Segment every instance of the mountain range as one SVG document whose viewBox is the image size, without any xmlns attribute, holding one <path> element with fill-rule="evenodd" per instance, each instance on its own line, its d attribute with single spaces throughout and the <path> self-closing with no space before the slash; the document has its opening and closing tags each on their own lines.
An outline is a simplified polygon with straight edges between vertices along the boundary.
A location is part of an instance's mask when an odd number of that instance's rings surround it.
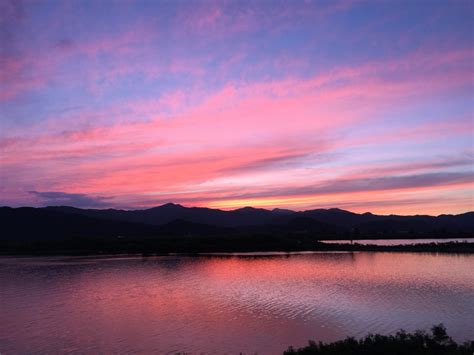
<svg viewBox="0 0 474 355">
<path fill-rule="evenodd" d="M 335 208 L 331 209 L 317 209 L 298 212 L 284 209 L 266 209 L 247 207 L 229 211 L 197 207 L 185 207 L 178 204 L 169 203 L 164 205 L 148 209 L 136 210 L 102 209 L 83 209 L 65 206 L 55 206 L 40 208 L 23 207 L 19 208 L 0 207 L 0 219 L 4 232 L 4 238 L 26 238 L 45 237 L 49 238 L 69 236 L 120 235 L 169 235 L 192 234 L 205 235 L 245 233 L 302 233 L 319 234 L 327 238 L 349 237 L 353 238 L 382 236 L 393 237 L 408 235 L 419 237 L 474 236 L 474 211 L 456 215 L 429 216 L 425 215 L 404 216 L 394 215 L 377 215 L 370 213 L 359 214 Z"/>
</svg>

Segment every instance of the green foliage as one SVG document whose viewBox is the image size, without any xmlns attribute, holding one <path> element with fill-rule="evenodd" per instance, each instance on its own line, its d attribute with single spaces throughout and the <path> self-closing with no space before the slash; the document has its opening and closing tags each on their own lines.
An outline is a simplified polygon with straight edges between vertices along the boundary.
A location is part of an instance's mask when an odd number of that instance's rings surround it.
<svg viewBox="0 0 474 355">
<path fill-rule="evenodd" d="M 470 341 L 459 345 L 450 338 L 442 324 L 431 327 L 431 334 L 419 330 L 409 334 L 402 329 L 394 335 L 388 335 L 370 334 L 360 340 L 350 337 L 343 340 L 331 343 L 327 343 L 310 341 L 307 347 L 296 349 L 290 346 L 283 354 L 288 355 L 292 354 L 331 355 L 415 355 L 470 355 L 474 354 L 474 341 Z"/>
</svg>

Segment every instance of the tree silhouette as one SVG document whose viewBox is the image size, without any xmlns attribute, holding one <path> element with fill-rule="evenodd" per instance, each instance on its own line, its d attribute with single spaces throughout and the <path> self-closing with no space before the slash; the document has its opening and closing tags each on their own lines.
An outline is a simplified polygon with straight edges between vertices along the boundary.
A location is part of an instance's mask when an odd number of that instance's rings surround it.
<svg viewBox="0 0 474 355">
<path fill-rule="evenodd" d="M 360 340 L 350 337 L 340 341 L 329 343 L 310 341 L 307 347 L 296 349 L 290 346 L 284 353 L 286 355 L 296 354 L 301 355 L 305 354 L 318 355 L 337 355 L 341 354 L 360 355 L 377 355 L 381 354 L 388 355 L 472 355 L 474 352 L 474 341 L 470 341 L 457 345 L 447 333 L 446 329 L 442 323 L 431 327 L 431 335 L 419 330 L 409 334 L 402 329 L 394 335 L 377 335 L 370 334 Z"/>
</svg>

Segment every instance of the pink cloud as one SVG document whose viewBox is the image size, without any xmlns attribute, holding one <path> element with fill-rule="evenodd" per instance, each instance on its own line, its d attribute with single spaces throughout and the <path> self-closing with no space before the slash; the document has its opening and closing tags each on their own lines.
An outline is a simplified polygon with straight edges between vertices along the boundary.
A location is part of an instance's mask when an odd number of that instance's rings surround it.
<svg viewBox="0 0 474 355">
<path fill-rule="evenodd" d="M 434 161 L 423 164 L 392 164 L 378 169 L 368 165 L 359 167 L 345 166 L 342 173 L 323 166 L 309 174 L 303 174 L 300 167 L 288 169 L 282 174 L 270 168 L 273 178 L 265 175 L 272 164 L 290 162 L 311 154 L 330 154 L 342 149 L 388 140 L 433 137 L 437 134 L 460 134 L 467 128 L 464 123 L 445 122 L 439 125 L 411 127 L 373 137 L 337 139 L 340 130 L 373 120 L 388 107 L 408 103 L 415 97 L 419 101 L 455 87 L 473 84 L 463 67 L 457 68 L 456 63 L 472 56 L 470 51 L 432 58 L 426 63 L 410 63 L 410 57 L 388 62 L 339 69 L 304 80 L 295 78 L 256 83 L 230 83 L 216 92 L 195 94 L 194 89 L 167 94 L 156 100 L 143 100 L 121 103 L 120 107 L 90 114 L 113 115 L 125 108 L 136 116 L 111 125 L 91 124 L 89 114 L 80 113 L 74 117 L 75 122 L 83 120 L 86 127 L 70 128 L 71 121 L 56 117 L 41 125 L 48 128 L 46 135 L 33 128 L 19 136 L 6 137 L 1 141 L 5 157 L 2 161 L 2 175 L 6 177 L 6 189 L 17 192 L 21 182 L 32 191 L 66 191 L 70 193 L 109 196 L 113 195 L 136 199 L 144 198 L 147 204 L 162 198 L 177 198 L 183 201 L 210 202 L 227 208 L 245 203 L 291 206 L 302 206 L 318 203 L 320 196 L 325 196 L 326 201 L 342 201 L 341 193 L 356 198 L 361 192 L 358 188 L 334 190 L 337 183 L 356 186 L 355 182 L 379 183 L 378 189 L 360 187 L 366 195 L 366 201 L 377 201 L 380 191 L 403 193 L 411 190 L 411 186 L 424 190 L 412 180 L 401 186 L 383 185 L 379 176 L 428 171 L 447 168 L 449 164 Z M 445 178 L 426 184 L 429 190 L 466 187 L 472 177 L 463 177 L 457 180 L 447 175 L 439 175 Z M 313 193 L 305 192 L 309 182 L 320 187 Z M 419 73 L 413 69 L 424 64 L 431 71 Z M 32 170 L 29 174 L 17 173 L 18 168 L 27 166 Z M 390 80 L 386 75 L 398 71 L 402 74 Z M 450 70 L 438 70 L 439 65 L 450 64 Z M 263 180 L 268 187 L 264 189 L 258 184 Z M 154 117 L 147 120 L 138 120 L 145 115 Z M 37 174 L 51 174 L 38 180 Z M 105 47 L 98 45 L 91 53 Z M 233 194 L 237 185 L 240 194 Z M 163 115 L 167 109 L 171 114 Z"/>
</svg>

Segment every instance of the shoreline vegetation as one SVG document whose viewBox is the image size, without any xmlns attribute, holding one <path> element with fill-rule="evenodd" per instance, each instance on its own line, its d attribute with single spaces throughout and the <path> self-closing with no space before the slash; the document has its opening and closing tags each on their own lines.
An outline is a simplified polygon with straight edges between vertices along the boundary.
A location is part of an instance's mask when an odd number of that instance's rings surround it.
<svg viewBox="0 0 474 355">
<path fill-rule="evenodd" d="M 67 248 L 63 245 L 40 244 L 16 245 L 3 246 L 0 250 L 0 255 L 9 256 L 53 256 L 58 255 L 83 256 L 120 255 L 163 256 L 179 255 L 186 256 L 231 256 L 235 253 L 239 256 L 247 256 L 272 255 L 284 255 L 288 253 L 335 252 L 399 252 L 422 253 L 441 253 L 474 254 L 474 242 L 459 241 L 436 243 L 423 243 L 399 245 L 374 245 L 360 244 L 355 241 L 351 244 L 343 243 L 327 243 L 316 241 L 310 245 L 302 243 L 294 245 L 261 244 L 257 245 L 234 244 L 233 246 L 226 245 L 210 244 L 209 241 L 195 240 L 191 243 L 178 244 L 172 245 L 170 239 L 168 244 L 156 245 L 145 244 L 121 245 L 106 244 L 86 247 L 81 243 L 75 248 L 71 247 Z"/>
<path fill-rule="evenodd" d="M 474 354 L 474 340 L 470 340 L 458 345 L 447 333 L 446 329 L 443 324 L 432 326 L 430 334 L 424 331 L 418 330 L 411 333 L 401 330 L 393 335 L 370 334 L 360 339 L 356 339 L 352 337 L 347 337 L 346 339 L 329 343 L 309 341 L 307 346 L 295 349 L 291 346 L 282 354 L 287 355 L 337 355 L 341 354 L 362 355 L 377 355 L 381 354 L 388 355 L 470 355 Z"/>
</svg>

